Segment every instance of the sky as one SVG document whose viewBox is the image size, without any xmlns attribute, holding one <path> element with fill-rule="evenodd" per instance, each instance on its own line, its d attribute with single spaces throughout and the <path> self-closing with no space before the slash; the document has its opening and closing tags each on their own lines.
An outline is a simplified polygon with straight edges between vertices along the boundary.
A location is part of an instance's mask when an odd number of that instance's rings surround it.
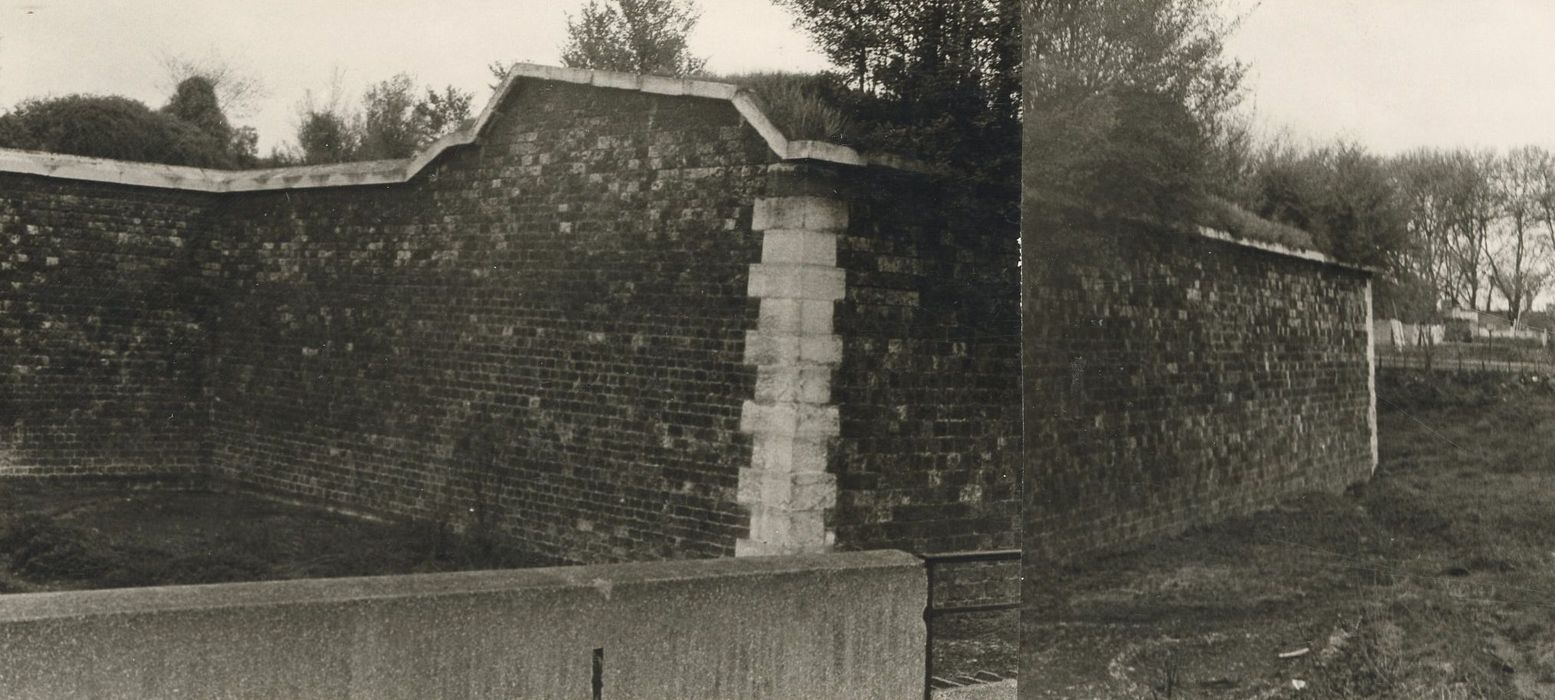
<svg viewBox="0 0 1555 700">
<path fill-rule="evenodd" d="M 475 110 L 484 105 L 492 79 L 486 66 L 495 59 L 557 64 L 568 12 L 577 13 L 581 0 L 0 0 L 0 110 L 28 97 L 77 93 L 122 94 L 158 108 L 171 92 L 162 57 L 223 61 L 263 82 L 266 92 L 251 114 L 237 114 L 233 123 L 258 127 L 262 153 L 292 135 L 305 94 L 327 95 L 337 72 L 346 98 L 354 102 L 369 84 L 406 71 L 426 86 L 452 85 L 476 93 Z M 1555 148 L 1555 3 L 1548 0 L 1218 0 L 1227 15 L 1241 19 L 1228 51 L 1249 65 L 1247 102 L 1266 133 L 1284 129 L 1301 140 L 1352 139 L 1384 154 L 1420 146 L 1505 148 L 1532 143 Z M 827 64 L 806 35 L 793 28 L 793 17 L 770 0 L 700 0 L 702 19 L 689 41 L 715 72 L 821 69 Z"/>
<path fill-rule="evenodd" d="M 1299 139 L 1323 141 L 1347 137 L 1385 155 L 1423 146 L 1505 148 L 1537 144 L 1555 150 L 1555 2 L 1543 0 L 1221 0 L 1227 16 L 1240 17 L 1240 27 L 1227 44 L 1230 53 L 1249 65 L 1247 103 L 1264 129 L 1285 128 Z"/>
<path fill-rule="evenodd" d="M 24 98 L 79 93 L 124 95 L 160 108 L 172 92 L 163 57 L 222 61 L 264 83 L 265 97 L 256 101 L 253 113 L 230 119 L 236 125 L 251 125 L 259 129 L 261 154 L 294 133 L 300 105 L 309 91 L 323 99 L 338 71 L 343 94 L 354 104 L 369 85 L 406 71 L 421 84 L 439 88 L 449 84 L 476 94 L 472 111 L 481 110 L 495 81 L 486 66 L 496 60 L 559 64 L 568 13 L 576 14 L 583 0 L 0 0 L 0 109 L 8 109 Z M 702 17 L 689 40 L 693 53 L 709 58 L 708 70 L 725 73 L 765 70 L 819 70 L 827 65 L 806 34 L 793 28 L 793 16 L 769 0 L 701 0 Z"/>
</svg>

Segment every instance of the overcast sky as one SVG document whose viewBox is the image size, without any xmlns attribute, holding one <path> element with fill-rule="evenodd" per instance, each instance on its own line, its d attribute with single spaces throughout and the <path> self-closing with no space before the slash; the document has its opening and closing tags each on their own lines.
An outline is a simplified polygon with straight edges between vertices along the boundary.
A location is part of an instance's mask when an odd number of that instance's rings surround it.
<svg viewBox="0 0 1555 700">
<path fill-rule="evenodd" d="M 218 55 L 264 82 L 269 92 L 254 113 L 233 121 L 260 129 L 262 151 L 291 135 L 304 91 L 326 92 L 335 71 L 343 72 L 345 94 L 354 100 L 368 84 L 405 70 L 430 86 L 454 85 L 477 93 L 476 108 L 484 105 L 490 78 L 486 65 L 496 59 L 557 63 L 568 12 L 577 12 L 578 0 L 0 0 L 0 109 L 29 96 L 77 93 L 122 94 L 160 107 L 170 91 L 159 58 L 168 55 L 196 58 Z M 1421 145 L 1503 147 L 1534 143 L 1555 147 L 1555 1 L 1527 0 L 1223 0 L 1228 14 L 1245 17 L 1229 49 L 1251 65 L 1248 102 L 1263 124 L 1313 139 L 1349 137 L 1385 154 Z M 768 0 L 700 0 L 704 16 L 690 43 L 719 72 L 817 69 L 826 65 L 806 36 L 792 28 L 792 17 Z"/>
<path fill-rule="evenodd" d="M 486 65 L 497 59 L 558 64 L 568 13 L 576 13 L 583 0 L 0 0 L 0 108 L 9 108 L 26 97 L 78 93 L 121 94 L 160 108 L 171 92 L 160 57 L 170 55 L 196 59 L 216 55 L 264 82 L 268 93 L 253 115 L 232 120 L 259 128 L 262 154 L 279 140 L 290 140 L 305 92 L 326 93 L 336 70 L 342 71 L 344 91 L 354 102 L 369 84 L 404 71 L 422 83 L 440 87 L 450 84 L 476 93 L 475 112 L 484 106 L 492 79 Z M 767 0 L 701 0 L 702 18 L 690 40 L 694 52 L 709 58 L 708 69 L 719 72 L 763 70 L 818 70 L 826 64 L 805 35 L 792 28 L 793 17 Z"/>
<path fill-rule="evenodd" d="M 1348 137 L 1384 154 L 1422 146 L 1476 146 L 1502 148 L 1535 143 L 1555 150 L 1555 1 L 1538 0 L 1224 0 L 1230 14 L 1245 18 L 1228 48 L 1249 64 L 1250 103 L 1263 124 L 1288 127 L 1294 135 L 1317 139 Z"/>
</svg>

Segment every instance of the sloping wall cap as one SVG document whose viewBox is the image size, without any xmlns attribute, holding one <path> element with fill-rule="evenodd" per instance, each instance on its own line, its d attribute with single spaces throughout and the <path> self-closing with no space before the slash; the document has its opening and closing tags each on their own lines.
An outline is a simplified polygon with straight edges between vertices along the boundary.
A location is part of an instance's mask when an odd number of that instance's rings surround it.
<svg viewBox="0 0 1555 700">
<path fill-rule="evenodd" d="M 1287 257 L 1295 258 L 1372 275 L 1379 275 L 1382 269 L 1344 262 L 1322 253 L 1312 250 L 1294 248 L 1273 243 L 1239 238 L 1223 231 L 1201 226 L 1198 230 L 1199 235 L 1211 239 Z"/>
<path fill-rule="evenodd" d="M 815 160 L 853 166 L 875 166 L 922 173 L 939 172 L 931 166 L 908 158 L 887 154 L 862 154 L 849 147 L 818 141 L 787 139 L 748 90 L 726 83 L 519 63 L 514 65 L 475 120 L 435 141 L 411 158 L 256 170 L 223 170 L 134 162 L 0 148 L 0 171 L 58 178 L 204 192 L 240 192 L 403 183 L 416 175 L 445 151 L 475 142 L 518 81 L 524 79 L 567 83 L 656 94 L 729 101 L 781 160 Z"/>
</svg>

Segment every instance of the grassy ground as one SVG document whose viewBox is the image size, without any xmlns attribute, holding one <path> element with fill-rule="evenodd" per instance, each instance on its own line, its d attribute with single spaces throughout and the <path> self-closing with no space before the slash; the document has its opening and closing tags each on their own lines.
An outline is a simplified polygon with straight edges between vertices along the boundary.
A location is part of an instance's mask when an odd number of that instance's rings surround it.
<svg viewBox="0 0 1555 700">
<path fill-rule="evenodd" d="M 1022 643 L 1034 669 L 1021 679 L 1022 698 L 1555 698 L 1555 393 L 1546 377 L 1502 374 L 1468 375 L 1384 373 L 1379 378 L 1381 464 L 1374 481 L 1345 495 L 1313 494 L 1291 499 L 1273 510 L 1190 533 L 1139 551 L 1114 555 L 1055 571 L 1042 584 Z"/>
<path fill-rule="evenodd" d="M 946 678 L 965 677 L 976 677 L 979 672 L 990 672 L 1004 678 L 1015 678 L 1018 668 L 1018 616 L 1016 611 L 950 615 L 935 620 L 931 662 L 934 675 Z"/>
<path fill-rule="evenodd" d="M 0 483 L 0 593 L 388 574 L 547 565 L 553 562 L 431 527 L 377 523 L 239 494 L 134 487 L 125 483 L 74 484 L 62 490 L 57 483 L 21 480 Z"/>
</svg>

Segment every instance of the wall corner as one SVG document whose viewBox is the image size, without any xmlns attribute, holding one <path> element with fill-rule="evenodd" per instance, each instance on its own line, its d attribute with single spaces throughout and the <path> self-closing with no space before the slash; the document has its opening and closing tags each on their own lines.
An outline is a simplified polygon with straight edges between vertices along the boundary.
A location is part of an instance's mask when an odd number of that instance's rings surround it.
<svg viewBox="0 0 1555 700">
<path fill-rule="evenodd" d="M 836 534 L 826 523 L 827 511 L 834 507 L 838 496 L 835 476 L 827 471 L 832 442 L 840 433 L 840 414 L 831 397 L 832 374 L 841 361 L 842 344 L 833 327 L 834 304 L 845 296 L 845 272 L 837 266 L 837 243 L 848 224 L 848 202 L 815 186 L 805 168 L 780 165 L 769 175 L 774 185 L 769 196 L 755 200 L 752 229 L 763 234 L 761 262 L 750 265 L 748 295 L 760 301 L 757 329 L 746 333 L 745 363 L 758 367 L 754 396 L 742 404 L 741 431 L 754 437 L 750 463 L 739 472 L 737 501 L 750 510 L 749 536 L 736 542 L 736 557 L 829 551 Z"/>
</svg>

